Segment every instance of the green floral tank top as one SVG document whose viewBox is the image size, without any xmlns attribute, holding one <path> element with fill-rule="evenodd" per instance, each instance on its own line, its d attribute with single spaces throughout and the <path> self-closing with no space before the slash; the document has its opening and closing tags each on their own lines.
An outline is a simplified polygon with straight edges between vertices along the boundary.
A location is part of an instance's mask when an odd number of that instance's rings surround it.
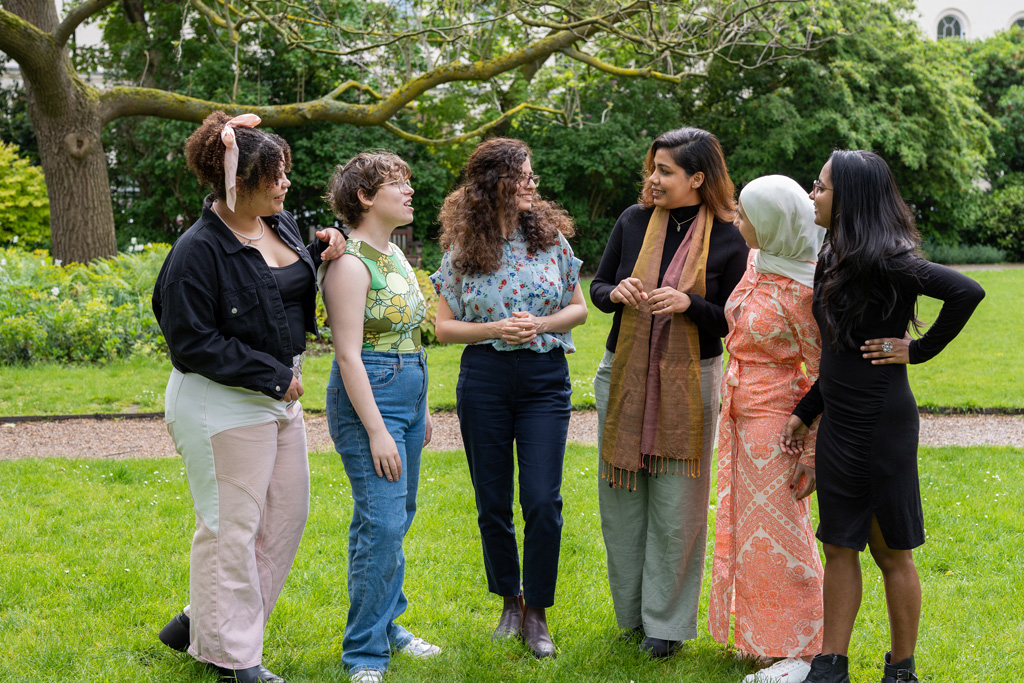
<svg viewBox="0 0 1024 683">
<path fill-rule="evenodd" d="M 384 254 L 366 243 L 358 240 L 348 240 L 345 252 L 359 258 L 367 268 L 371 277 L 371 285 L 366 299 L 362 350 L 393 352 L 415 352 L 421 349 L 421 338 L 420 325 L 425 318 L 426 306 L 413 269 L 400 249 L 395 245 L 391 245 L 391 254 Z"/>
</svg>

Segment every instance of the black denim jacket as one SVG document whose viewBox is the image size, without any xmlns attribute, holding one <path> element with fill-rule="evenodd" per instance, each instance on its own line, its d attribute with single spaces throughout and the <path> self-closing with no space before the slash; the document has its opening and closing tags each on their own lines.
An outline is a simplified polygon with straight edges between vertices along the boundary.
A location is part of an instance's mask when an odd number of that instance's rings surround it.
<svg viewBox="0 0 1024 683">
<path fill-rule="evenodd" d="M 274 276 L 259 250 L 242 245 L 210 208 L 212 198 L 208 197 L 201 216 L 175 243 L 164 262 L 156 282 L 152 302 L 155 315 L 168 345 L 173 366 L 183 373 L 194 372 L 221 384 L 247 388 L 277 399 L 284 397 L 293 376 L 291 368 L 296 351 L 292 345 L 283 302 Z M 316 240 L 308 247 L 304 245 L 295 218 L 286 211 L 274 216 L 264 217 L 266 224 L 308 264 L 313 279 L 326 243 Z M 315 284 L 303 305 L 306 330 L 319 336 L 315 319 Z"/>
</svg>

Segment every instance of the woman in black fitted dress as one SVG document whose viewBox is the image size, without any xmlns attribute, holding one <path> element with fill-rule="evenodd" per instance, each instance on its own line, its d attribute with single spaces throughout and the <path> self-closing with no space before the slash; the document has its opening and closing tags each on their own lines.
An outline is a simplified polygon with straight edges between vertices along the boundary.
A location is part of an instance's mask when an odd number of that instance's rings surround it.
<svg viewBox="0 0 1024 683">
<path fill-rule="evenodd" d="M 887 164 L 872 152 L 840 150 L 833 153 L 811 190 L 816 222 L 829 230 L 829 239 L 819 259 L 815 281 L 813 311 L 823 336 L 819 379 L 794 411 L 780 440 L 785 451 L 798 454 L 808 425 L 820 414 L 816 460 L 820 524 L 816 535 L 823 542 L 826 558 L 824 584 L 824 641 L 806 681 L 810 683 L 848 683 L 847 651 L 861 597 L 860 553 L 867 544 L 883 575 L 891 630 L 891 651 L 885 655 L 883 683 L 917 679 L 913 659 L 920 615 L 921 589 L 911 550 L 925 542 L 917 469 L 919 413 L 907 379 L 906 363 L 923 363 L 938 354 L 961 330 L 985 293 L 976 282 L 957 272 L 917 257 L 918 237 L 910 210 L 902 200 Z M 936 320 L 922 337 L 912 341 L 907 334 L 919 295 L 939 299 L 944 303 Z"/>
</svg>

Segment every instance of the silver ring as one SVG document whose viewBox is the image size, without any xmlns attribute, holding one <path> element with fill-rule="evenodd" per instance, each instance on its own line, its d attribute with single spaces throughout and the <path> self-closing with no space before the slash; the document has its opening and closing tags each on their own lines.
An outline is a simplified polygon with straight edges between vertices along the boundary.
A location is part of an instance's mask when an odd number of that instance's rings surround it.
<svg viewBox="0 0 1024 683">
<path fill-rule="evenodd" d="M 893 344 L 889 341 L 885 341 L 882 345 L 882 351 L 886 353 L 892 352 L 893 348 Z"/>
</svg>

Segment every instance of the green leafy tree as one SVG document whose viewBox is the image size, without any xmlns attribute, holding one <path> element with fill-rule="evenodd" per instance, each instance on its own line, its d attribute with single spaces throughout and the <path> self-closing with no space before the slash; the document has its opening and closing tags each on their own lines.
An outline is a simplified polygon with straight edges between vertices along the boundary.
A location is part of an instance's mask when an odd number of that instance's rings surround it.
<svg viewBox="0 0 1024 683">
<path fill-rule="evenodd" d="M 213 110 L 257 113 L 269 127 L 294 127 L 319 122 L 382 128 L 413 142 L 452 142 L 472 140 L 528 109 L 566 118 L 566 111 L 547 105 L 546 93 L 527 87 L 522 72 L 580 62 L 632 76 L 663 78 L 680 82 L 720 59 L 758 65 L 793 52 L 810 49 L 828 36 L 814 16 L 832 5 L 824 0 L 791 1 L 693 0 L 659 3 L 642 0 L 572 0 L 563 4 L 532 0 L 414 0 L 398 3 L 369 0 L 327 0 L 303 4 L 281 0 L 121 0 L 82 0 L 61 19 L 55 0 L 0 0 L 0 49 L 19 64 L 49 194 L 53 254 L 64 262 L 113 255 L 116 245 L 103 128 L 114 122 L 141 115 L 197 123 Z M 120 14 L 126 50 L 107 54 L 68 49 L 73 32 L 84 20 Z M 126 77 L 113 87 L 97 88 L 79 74 L 109 57 L 120 58 Z M 434 107 L 450 108 L 459 100 L 469 116 L 459 120 L 431 121 L 426 115 Z M 293 87 L 262 88 L 276 76 L 279 63 L 283 71 L 302 74 Z M 339 69 L 316 69 L 321 57 L 333 60 Z M 181 13 L 176 26 L 167 18 L 172 7 Z M 339 66 L 354 69 L 355 77 L 345 78 Z M 735 50 L 757 45 L 739 58 Z M 617 62 L 623 53 L 630 55 L 628 64 Z M 208 77 L 215 85 L 200 88 Z"/>
<path fill-rule="evenodd" d="M 780 173 L 792 176 L 808 187 L 833 148 L 867 148 L 879 152 L 891 165 L 904 196 L 916 210 L 918 223 L 926 235 L 954 234 L 975 219 L 974 181 L 981 176 L 992 150 L 989 140 L 990 117 L 980 107 L 969 64 L 958 41 L 933 41 L 922 38 L 916 25 L 907 20 L 912 3 L 859 0 L 840 5 L 845 33 L 819 50 L 754 71 L 738 70 L 722 62 L 713 65 L 707 80 L 683 97 L 683 109 L 695 123 L 718 133 L 729 158 L 730 171 L 739 185 L 763 174 Z"/>
<path fill-rule="evenodd" d="M 966 44 L 964 50 L 973 68 L 982 106 L 995 121 L 990 129 L 995 152 L 985 171 L 992 188 L 980 198 L 979 214 L 974 231 L 967 236 L 972 241 L 999 247 L 1010 259 L 1024 261 L 1024 31 L 1015 27 L 988 39 Z"/>
<path fill-rule="evenodd" d="M 49 224 L 50 212 L 42 169 L 20 156 L 18 147 L 0 142 L 0 168 L 7 169 L 0 177 L 0 243 L 21 240 L 27 243 L 45 242 L 49 237 Z"/>
</svg>

